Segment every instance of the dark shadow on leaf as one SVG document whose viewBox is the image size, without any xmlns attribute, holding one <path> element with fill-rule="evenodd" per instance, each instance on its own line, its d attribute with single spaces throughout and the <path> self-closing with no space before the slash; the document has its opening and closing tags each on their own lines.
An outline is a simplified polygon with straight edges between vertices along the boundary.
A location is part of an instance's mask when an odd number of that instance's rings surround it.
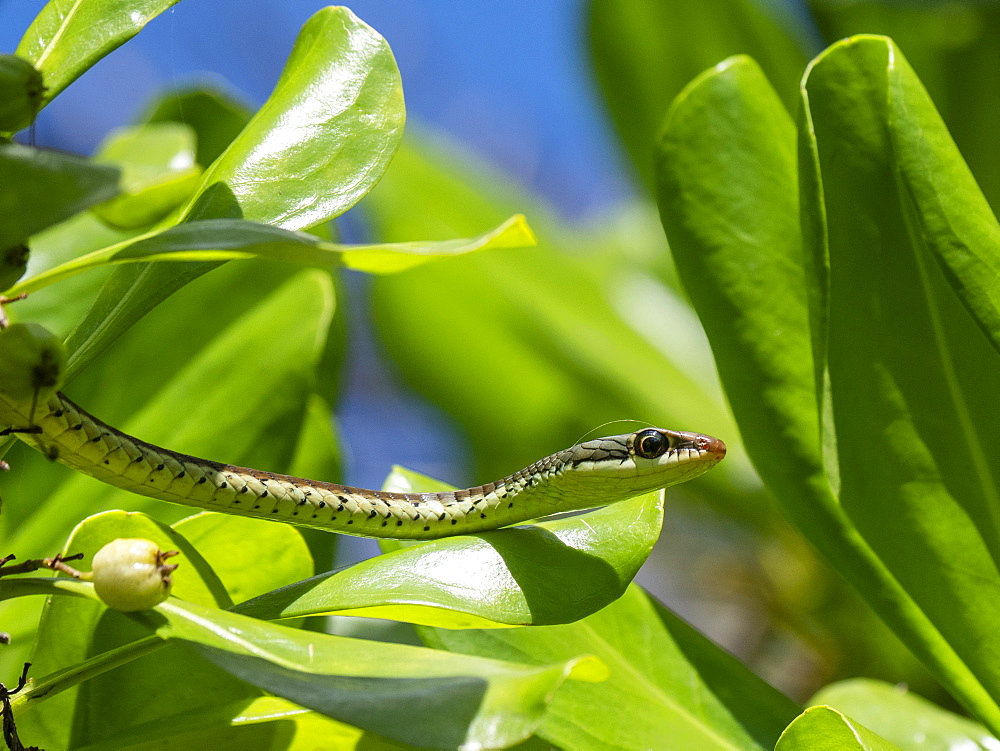
<svg viewBox="0 0 1000 751">
<path fill-rule="evenodd" d="M 538 526 L 527 526 L 499 530 L 475 536 L 490 545 L 499 555 L 523 593 L 532 617 L 532 625 L 554 625 L 574 622 L 599 610 L 622 595 L 629 582 L 622 581 L 616 569 L 604 559 L 573 547 L 549 530 Z"/>
</svg>

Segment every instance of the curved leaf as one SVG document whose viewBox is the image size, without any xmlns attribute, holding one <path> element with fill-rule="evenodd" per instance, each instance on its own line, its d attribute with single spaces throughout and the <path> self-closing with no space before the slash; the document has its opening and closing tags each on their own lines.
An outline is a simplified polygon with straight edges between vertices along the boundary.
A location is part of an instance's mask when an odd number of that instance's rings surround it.
<svg viewBox="0 0 1000 751">
<path fill-rule="evenodd" d="M 601 680 L 606 672 L 597 660 L 576 657 L 536 667 L 466 657 L 398 644 L 372 642 L 295 630 L 172 598 L 152 611 L 143 611 L 129 616 L 164 638 L 185 641 L 212 662 L 248 682 L 332 717 L 420 747 L 453 748 L 467 744 L 472 747 L 504 747 L 529 737 L 543 716 L 552 694 L 568 677 L 586 681 Z"/>
<path fill-rule="evenodd" d="M 837 567 L 950 689 L 983 718 L 1000 717 L 982 682 L 993 685 L 996 666 L 984 655 L 963 659 L 956 654 L 987 643 L 996 595 L 995 571 L 983 560 L 981 542 L 963 534 L 965 511 L 946 511 L 939 499 L 922 501 L 903 514 L 899 508 L 921 497 L 915 488 L 933 485 L 925 465 L 903 486 L 892 479 L 890 458 L 904 442 L 894 407 L 858 399 L 859 393 L 882 388 L 886 373 L 865 367 L 896 356 L 903 340 L 909 348 L 908 380 L 924 380 L 931 365 L 926 347 L 933 335 L 883 337 L 877 331 L 886 319 L 860 304 L 872 279 L 881 277 L 894 295 L 892 324 L 907 325 L 921 320 L 919 300 L 900 305 L 898 296 L 921 288 L 895 273 L 886 275 L 873 261 L 872 249 L 882 244 L 902 252 L 910 242 L 891 220 L 895 184 L 887 172 L 872 174 L 863 163 L 887 158 L 879 145 L 857 142 L 885 127 L 885 88 L 866 99 L 858 93 L 886 76 L 884 44 L 880 63 L 865 70 L 845 50 L 872 43 L 858 40 L 833 47 L 814 66 L 807 82 L 807 108 L 802 124 L 802 184 L 796 176 L 794 127 L 757 67 L 747 59 L 733 59 L 698 78 L 679 98 L 669 114 L 660 149 L 660 204 L 663 221 L 682 277 L 706 327 L 729 399 L 757 468 L 796 525 Z M 830 266 L 844 247 L 860 264 L 851 269 L 839 260 L 836 303 L 827 314 L 825 230 L 829 224 Z M 820 420 L 821 405 L 829 412 L 826 363 L 835 379 L 832 407 L 837 424 Z M 940 460 L 961 464 L 965 483 L 972 476 L 961 452 L 945 451 Z M 942 396 L 925 394 L 918 402 L 924 412 L 934 411 Z M 988 373 L 992 365 L 968 365 L 967 375 Z M 843 417 L 889 423 L 846 426 Z M 844 449 L 851 458 L 851 479 L 844 476 Z M 945 542 L 957 532 L 964 543 Z M 814 106 L 816 97 L 824 98 L 820 112 Z M 831 348 L 826 352 L 828 314 Z M 951 430 L 938 423 L 937 436 Z"/>
<path fill-rule="evenodd" d="M 775 747 L 775 751 L 887 751 L 898 750 L 897 746 L 885 740 L 844 714 L 829 707 L 821 706 L 809 708 L 792 723 L 784 732 Z"/>
<path fill-rule="evenodd" d="M 211 695 L 239 699 L 255 695 L 228 676 L 175 648 L 154 655 L 144 654 L 138 662 L 118 666 L 112 674 L 99 675 L 57 695 L 49 694 L 17 722 L 25 737 L 46 748 L 63 748 L 94 741 L 119 728 L 160 716 L 166 707 L 196 709 L 218 700 Z M 31 659 L 35 679 L 76 666 L 88 658 L 137 641 L 144 636 L 143 631 L 99 602 L 79 598 L 51 597 L 44 608 Z M 64 552 L 81 553 L 86 557 L 77 566 L 86 571 L 95 552 L 117 537 L 139 537 L 153 540 L 163 550 L 180 550 L 179 567 L 173 574 L 175 595 L 214 607 L 228 607 L 232 601 L 212 568 L 183 536 L 142 514 L 113 511 L 92 516 L 79 524 L 68 539 Z M 190 680 L 205 689 L 205 693 L 186 690 Z M 162 701 L 148 702 L 150 694 L 157 694 Z M 117 709 L 112 714 L 106 710 L 110 705 Z"/>
<path fill-rule="evenodd" d="M 50 0 L 35 18 L 18 45 L 17 54 L 30 62 L 42 73 L 46 89 L 44 101 L 49 101 L 100 59 L 136 35 L 152 19 L 180 0 Z"/>
<path fill-rule="evenodd" d="M 975 751 L 996 749 L 1000 743 L 979 724 L 941 708 L 907 690 L 905 686 L 897 686 L 865 678 L 842 681 L 826 686 L 809 700 L 809 704 L 830 706 L 850 716 L 905 751 L 940 749 Z"/>
<path fill-rule="evenodd" d="M 320 268 L 340 266 L 373 273 L 394 273 L 434 260 L 486 249 L 522 247 L 534 244 L 535 239 L 523 216 L 515 215 L 494 229 L 473 238 L 434 242 L 414 242 L 361 245 L 341 245 L 325 242 L 312 235 L 240 220 L 217 219 L 186 223 L 158 233 L 153 233 L 87 254 L 25 280 L 11 288 L 11 294 L 34 291 L 87 270 L 111 264 L 135 263 L 143 261 L 215 261 L 261 257 Z"/>
<path fill-rule="evenodd" d="M 405 114 L 399 73 L 386 40 L 345 8 L 330 7 L 320 10 L 304 24 L 273 93 L 241 133 L 204 173 L 200 187 L 185 208 L 166 223 L 216 218 L 241 218 L 296 231 L 319 225 L 347 210 L 378 181 L 400 142 Z M 113 271 L 87 316 L 66 341 L 71 354 L 85 348 L 91 358 L 105 349 L 142 316 L 187 283 L 216 267 L 216 261 L 182 265 L 127 265 Z"/>
<path fill-rule="evenodd" d="M 450 628 L 492 628 L 508 625 L 543 625 L 572 622 L 596 612 L 621 596 L 648 556 L 659 535 L 663 517 L 663 493 L 658 491 L 579 516 L 467 536 L 459 536 L 405 546 L 338 572 L 324 574 L 262 596 L 235 609 L 239 612 L 266 620 L 327 613 L 383 618 Z M 428 492 L 454 488 L 398 467 L 387 479 L 384 489 L 402 492 Z"/>
<path fill-rule="evenodd" d="M 568 683 L 559 691 L 537 734 L 556 746 L 576 751 L 663 748 L 667 738 L 671 748 L 705 751 L 716 749 L 771 749 L 782 730 L 800 710 L 790 699 L 761 681 L 742 664 L 650 598 L 637 585 L 631 585 L 623 597 L 592 616 L 572 624 L 551 627 L 457 631 L 420 627 L 420 635 L 429 645 L 457 652 L 543 665 L 581 653 L 593 654 L 611 671 L 608 680 L 599 684 Z"/>
<path fill-rule="evenodd" d="M 807 60 L 802 52 L 814 42 L 800 29 L 793 29 L 791 14 L 778 19 L 779 7 L 745 0 L 702 0 L 694 4 L 683 0 L 593 0 L 589 3 L 588 32 L 595 72 L 612 119 L 639 175 L 649 184 L 654 184 L 650 155 L 665 112 L 675 96 L 702 70 L 731 55 L 748 54 L 758 61 L 778 88 L 779 96 L 790 105 L 794 100 L 798 75 Z M 799 39 L 793 38 L 791 31 L 799 31 Z"/>
<path fill-rule="evenodd" d="M 150 751 L 154 748 L 222 748 L 229 747 L 280 751 L 314 751 L 325 748 L 345 751 L 362 748 L 366 751 L 398 751 L 399 745 L 299 706 L 280 697 L 265 696 L 194 712 L 190 711 L 125 729 L 97 744 L 78 747 L 75 751 L 102 751 L 109 748 Z"/>
<path fill-rule="evenodd" d="M 936 116 L 914 73 L 890 39 L 860 35 L 835 45 L 813 63 L 804 82 L 806 104 L 811 116 L 829 230 L 829 313 L 827 363 L 830 381 L 830 427 L 836 431 L 836 446 L 829 445 L 839 473 L 841 505 L 868 543 L 949 644 L 949 651 L 941 651 L 937 636 L 924 639 L 925 627 L 908 635 L 911 646 L 960 701 L 993 729 L 1000 728 L 1000 666 L 990 645 L 1000 613 L 1000 467 L 989 448 L 1000 440 L 1000 355 L 961 302 L 927 248 L 931 242 L 949 243 L 946 234 L 928 235 L 941 226 L 933 205 L 918 205 L 902 180 L 898 142 L 907 141 L 909 153 L 935 151 L 947 182 L 966 170 L 942 141 L 942 129 L 929 127 Z M 982 197 L 972 198 L 968 185 L 953 184 L 972 218 L 989 231 L 982 214 Z"/>
<path fill-rule="evenodd" d="M 194 190 L 202 171 L 195 161 L 195 133 L 190 127 L 177 123 L 160 123 L 117 130 L 105 138 L 95 155 L 95 162 L 113 164 L 122 170 L 122 195 L 95 207 L 91 210 L 109 225 L 126 229 L 147 227 L 163 217 L 189 197 Z"/>
<path fill-rule="evenodd" d="M 115 168 L 90 162 L 73 156 L 30 148 L 16 144 L 0 144 L 0 213 L 4 218 L 0 225 L 0 251 L 21 243 L 37 232 L 58 223 L 95 204 L 113 197 L 118 193 L 119 173 Z"/>
</svg>

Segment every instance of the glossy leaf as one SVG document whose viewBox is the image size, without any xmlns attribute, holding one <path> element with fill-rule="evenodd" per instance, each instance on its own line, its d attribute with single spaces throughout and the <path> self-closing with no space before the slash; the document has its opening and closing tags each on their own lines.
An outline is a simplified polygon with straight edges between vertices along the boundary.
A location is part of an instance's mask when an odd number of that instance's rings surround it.
<svg viewBox="0 0 1000 751">
<path fill-rule="evenodd" d="M 899 748 L 885 740 L 844 714 L 828 707 L 810 707 L 792 723 L 784 732 L 775 747 L 775 751 L 891 751 Z"/>
<path fill-rule="evenodd" d="M 448 628 L 493 628 L 506 625 L 568 623 L 590 615 L 620 597 L 649 554 L 660 533 L 663 516 L 663 494 L 658 491 L 579 516 L 466 536 L 458 536 L 411 545 L 385 544 L 392 552 L 361 562 L 342 571 L 327 573 L 264 595 L 237 608 L 238 612 L 266 620 L 326 613 L 383 618 Z M 401 492 L 430 492 L 454 488 L 398 467 L 387 479 L 384 489 Z"/>
<path fill-rule="evenodd" d="M 949 514 L 938 500 L 901 514 L 899 507 L 919 497 L 894 486 L 891 456 L 901 444 L 874 425 L 847 427 L 840 420 L 845 414 L 880 422 L 896 410 L 858 398 L 859 393 L 882 386 L 884 375 L 858 370 L 898 351 L 898 339 L 881 339 L 872 326 L 885 320 L 860 304 L 875 269 L 840 261 L 839 303 L 827 312 L 825 247 L 829 225 L 830 263 L 834 263 L 835 246 L 849 248 L 857 260 L 879 245 L 874 236 L 847 236 L 880 228 L 889 245 L 902 253 L 912 242 L 887 217 L 897 185 L 886 175 L 865 174 L 862 164 L 888 153 L 869 143 L 859 149 L 857 133 L 883 133 L 885 113 L 860 116 L 859 95 L 867 83 L 843 45 L 836 46 L 814 65 L 807 84 L 807 109 L 802 123 L 801 186 L 796 173 L 794 130 L 756 65 L 739 57 L 695 80 L 671 110 L 660 146 L 660 209 L 679 270 L 708 333 L 730 401 L 758 470 L 782 503 L 786 514 L 948 686 L 982 717 L 1000 717 L 979 681 L 994 682 L 988 658 L 959 659 L 955 647 L 982 642 L 997 615 L 992 613 L 995 570 L 983 563 L 981 542 L 964 536 L 964 510 L 935 532 L 938 514 Z M 837 435 L 818 418 L 827 390 L 827 365 L 839 374 L 833 401 Z M 934 336 L 911 338 L 910 378 L 923 378 L 928 367 L 926 345 Z M 916 321 L 923 304 L 913 299 L 904 307 L 889 299 L 899 323 Z M 972 597 L 971 582 L 942 582 L 960 571 L 973 571 L 981 593 Z M 921 287 L 885 276 L 888 291 L 906 294 Z M 825 322 L 843 314 L 827 355 Z M 957 532 L 964 540 L 958 555 L 970 559 L 956 567 L 954 544 L 943 540 Z M 924 413 L 937 410 L 938 398 L 925 393 L 920 402 Z M 851 455 L 853 477 L 848 482 L 838 447 Z M 825 64 L 835 70 L 818 85 L 815 72 Z M 884 89 L 869 98 L 873 110 L 888 97 Z M 825 97 L 821 113 L 812 106 L 816 96 Z M 942 633 L 947 624 L 963 632 Z M 925 546 L 941 546 L 932 556 Z M 877 82 L 878 68 L 867 71 Z"/>
<path fill-rule="evenodd" d="M 67 2 L 63 0 L 50 0 L 41 10 L 22 38 L 17 49 L 17 54 L 32 63 L 42 74 L 46 89 L 45 100 L 50 101 L 100 59 L 139 33 L 150 20 L 175 4 L 179 0 L 90 0 L 86 2 Z"/>
<path fill-rule="evenodd" d="M 831 428 L 835 429 L 841 504 L 858 529 L 954 651 L 920 655 L 961 701 L 991 727 L 1000 727 L 1000 712 L 993 698 L 1000 692 L 1000 666 L 988 645 L 1000 615 L 1000 576 L 995 565 L 1000 556 L 1000 467 L 986 448 L 1000 438 L 1000 356 L 956 295 L 927 248 L 937 242 L 946 243 L 949 230 L 933 219 L 933 210 L 915 203 L 912 191 L 899 178 L 902 158 L 920 155 L 924 170 L 940 159 L 950 162 L 943 179 L 967 174 L 941 144 L 941 130 L 922 130 L 936 118 L 912 70 L 890 39 L 860 36 L 834 46 L 813 63 L 804 84 L 813 127 L 829 230 L 829 316 L 827 365 L 830 377 Z M 965 197 L 970 217 L 978 216 L 983 199 L 970 197 L 968 187 L 955 182 L 956 196 Z M 858 441 L 879 446 L 877 463 Z M 936 639 L 918 638 L 919 649 L 937 648 Z M 896 107 L 909 111 L 906 121 L 894 122 Z M 949 434 L 948 451 L 939 450 L 941 435 Z M 899 153 L 894 144 L 909 140 L 908 152 Z"/>
<path fill-rule="evenodd" d="M 96 203 L 109 199 L 118 193 L 118 170 L 68 155 L 25 147 L 18 144 L 0 144 L 0 213 L 5 218 L 0 227 L 0 250 L 20 244 L 36 233 L 64 220 Z"/>
<path fill-rule="evenodd" d="M 68 388 L 68 393 L 101 417 L 145 437 L 204 456 L 223 458 L 238 464 L 289 472 L 298 450 L 302 411 L 314 384 L 313 366 L 321 358 L 334 306 L 329 278 L 318 272 L 301 274 L 261 300 L 262 285 L 279 283 L 286 267 L 268 268 L 250 262 L 232 266 L 190 288 L 130 334 L 99 368 Z M 17 546 L 18 555 L 52 555 L 78 519 L 101 508 L 147 509 L 161 518 L 176 519 L 191 512 L 116 490 L 48 461 L 35 451 L 21 452 L 8 456 L 14 470 L 0 474 L 0 491 L 7 502 L 0 517 L 0 537 Z M 0 652 L 0 670 L 12 671 L 28 656 L 19 650 L 30 645 L 32 624 L 37 622 L 41 602 L 24 600 L 0 604 L 0 618 L 15 640 L 12 646 Z M 204 306 L 213 306 L 213 323 L 226 327 L 223 333 L 204 323 Z M 123 373 L 130 373 L 127 390 L 106 387 Z M 184 420 L 177 420 L 178 404 L 191 404 Z M 265 352 L 259 346 L 262 336 L 270 343 Z M 150 364 L 137 370 L 136 363 Z"/>
<path fill-rule="evenodd" d="M 596 614 L 572 624 L 540 628 L 453 631 L 421 627 L 420 634 L 429 645 L 465 654 L 473 654 L 535 664 L 548 664 L 579 652 L 596 655 L 608 668 L 611 676 L 601 684 L 567 683 L 556 696 L 537 734 L 558 747 L 584 751 L 591 749 L 645 749 L 662 747 L 665 738 L 677 749 L 771 749 L 781 731 L 800 709 L 789 699 L 761 681 L 736 660 L 632 585 L 623 597 Z"/>
<path fill-rule="evenodd" d="M 225 587 L 233 603 L 240 603 L 269 591 L 310 576 L 313 572 L 313 560 L 301 534 L 296 528 L 263 520 L 209 512 L 205 512 L 179 521 L 172 526 L 199 552 Z"/>
<path fill-rule="evenodd" d="M 830 706 L 860 722 L 904 751 L 920 751 L 924 749 L 975 750 L 996 748 L 999 742 L 979 724 L 941 708 L 907 690 L 905 686 L 894 686 L 884 682 L 866 679 L 853 679 L 832 684 L 823 688 L 809 700 L 809 704 Z"/>
<path fill-rule="evenodd" d="M 325 222 L 347 210 L 377 182 L 399 144 L 405 115 L 398 69 L 386 41 L 344 7 L 321 9 L 305 23 L 273 93 L 236 139 L 204 173 L 201 186 L 177 219 L 241 218 L 292 230 L 306 229 Z M 216 261 L 172 266 L 129 265 L 113 271 L 92 308 L 67 343 L 72 353 L 80 348 L 99 353 L 152 308 L 191 281 L 217 266 Z"/>
<path fill-rule="evenodd" d="M 166 708 L 196 710 L 227 696 L 231 700 L 249 698 L 257 693 L 187 653 L 174 647 L 142 656 L 138 661 L 117 667 L 113 673 L 97 676 L 56 696 L 48 695 L 18 721 L 23 736 L 46 748 L 63 748 L 97 740 L 124 726 L 145 722 L 162 714 Z M 46 603 L 31 659 L 36 679 L 62 669 L 72 668 L 87 658 L 112 650 L 144 637 L 143 631 L 99 602 L 79 598 L 53 597 Z M 220 580 L 199 553 L 184 537 L 144 515 L 112 511 L 93 516 L 80 523 L 70 536 L 64 551 L 85 554 L 79 568 L 87 570 L 95 552 L 114 539 L 139 537 L 154 541 L 163 550 L 180 550 L 179 567 L 173 574 L 175 595 L 207 606 L 226 607 L 232 603 Z M 192 682 L 205 690 L 189 691 Z M 155 703 L 147 700 L 153 693 L 160 698 Z M 113 714 L 106 711 L 109 705 L 117 708 Z"/>
<path fill-rule="evenodd" d="M 373 273 L 394 273 L 434 260 L 486 249 L 523 247 L 534 243 L 534 237 L 523 216 L 514 216 L 496 228 L 473 238 L 436 242 L 415 242 L 349 246 L 324 242 L 312 235 L 240 220 L 217 219 L 182 224 L 160 233 L 154 233 L 91 253 L 23 281 L 10 290 L 12 294 L 34 291 L 89 269 L 111 264 L 134 263 L 145 261 L 215 261 L 261 257 L 320 268 L 340 266 Z"/>
<path fill-rule="evenodd" d="M 202 171 L 195 161 L 195 133 L 188 127 L 174 122 L 117 130 L 106 138 L 95 155 L 95 162 L 111 164 L 121 169 L 122 195 L 91 209 L 107 224 L 125 229 L 149 226 L 160 219 L 185 200 L 194 190 Z"/>
<path fill-rule="evenodd" d="M 215 340 L 214 345 L 165 386 L 151 403 L 123 427 L 135 435 L 159 441 L 173 449 L 252 466 L 271 467 L 291 459 L 298 430 L 298 420 L 312 381 L 308 364 L 317 362 L 334 304 L 329 279 L 317 271 L 297 276 L 243 316 Z M 113 488 L 81 475 L 74 475 L 7 538 L 19 552 L 44 554 L 65 537 L 66 524 L 100 508 L 155 509 L 158 515 L 180 517 L 182 509 Z M 262 341 L 268 341 L 269 368 L 246 367 L 246 354 Z M 184 400 L 193 400 L 188 417 L 179 423 L 176 416 Z"/>
<path fill-rule="evenodd" d="M 371 642 L 299 631 L 171 598 L 153 611 L 143 611 L 130 616 L 166 639 L 183 640 L 212 662 L 248 682 L 327 715 L 388 737 L 424 747 L 449 748 L 460 746 L 504 747 L 530 736 L 543 715 L 550 696 L 570 677 L 582 680 L 601 680 L 605 671 L 596 660 L 576 657 L 536 667 L 465 657 L 403 645 Z"/>
<path fill-rule="evenodd" d="M 806 59 L 803 53 L 811 44 L 802 28 L 796 29 L 790 13 L 781 18 L 779 5 L 764 5 L 747 0 L 702 0 L 694 4 L 683 0 L 594 0 L 589 3 L 588 31 L 594 68 L 614 124 L 634 166 L 647 184 L 653 183 L 652 162 L 653 147 L 664 114 L 673 98 L 701 71 L 734 54 L 748 54 L 760 63 L 786 103 L 793 104 L 797 81 Z"/>
</svg>

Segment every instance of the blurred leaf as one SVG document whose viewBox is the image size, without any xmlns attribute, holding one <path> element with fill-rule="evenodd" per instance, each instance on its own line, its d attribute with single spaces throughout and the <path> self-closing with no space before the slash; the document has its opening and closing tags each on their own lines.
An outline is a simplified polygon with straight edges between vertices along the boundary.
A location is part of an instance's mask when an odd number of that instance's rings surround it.
<svg viewBox="0 0 1000 751">
<path fill-rule="evenodd" d="M 792 722 L 782 735 L 775 747 L 775 751 L 889 751 L 899 748 L 887 741 L 845 715 L 828 707 L 811 707 Z"/>
<path fill-rule="evenodd" d="M 243 103 L 208 83 L 186 86 L 161 94 L 139 120 L 144 124 L 175 122 L 188 126 L 195 132 L 197 147 L 196 162 L 203 166 L 212 164 L 239 134 L 250 120 L 252 113 Z"/>
<path fill-rule="evenodd" d="M 672 100 L 690 80 L 703 70 L 732 55 L 746 53 L 759 62 L 787 105 L 794 106 L 797 83 L 806 59 L 803 53 L 812 43 L 800 29 L 794 29 L 790 11 L 783 19 L 770 16 L 781 11 L 778 3 L 763 4 L 752 0 L 702 0 L 694 4 L 683 0 L 591 0 L 588 26 L 593 64 L 613 121 L 635 168 L 647 184 L 653 183 L 652 167 L 653 147 L 665 113 Z"/>
<path fill-rule="evenodd" d="M 119 170 L 68 155 L 13 144 L 0 144 L 0 213 L 5 219 L 0 225 L 0 250 L 20 244 L 36 233 L 64 220 L 96 203 L 109 199 L 118 193 Z"/>
<path fill-rule="evenodd" d="M 204 173 L 199 190 L 175 219 L 242 218 L 291 230 L 307 229 L 336 217 L 360 199 L 378 180 L 399 144 L 405 115 L 398 69 L 386 41 L 345 8 L 324 8 L 311 17 L 302 28 L 273 93 L 227 150 Z M 215 262 L 153 266 L 144 263 L 124 267 L 113 272 L 91 310 L 66 342 L 72 354 L 80 348 L 98 354 L 152 308 L 186 284 L 217 266 Z"/>
<path fill-rule="evenodd" d="M 660 533 L 663 515 L 663 493 L 655 492 L 574 517 L 472 535 L 444 538 L 414 545 L 385 543 L 392 552 L 361 562 L 342 571 L 324 574 L 264 595 L 237 608 L 238 612 L 265 620 L 326 613 L 383 618 L 450 628 L 487 628 L 524 624 L 542 625 L 571 622 L 590 615 L 621 596 L 649 554 Z M 455 488 L 397 467 L 386 481 L 384 489 L 399 492 L 431 492 Z"/>
<path fill-rule="evenodd" d="M 602 425 L 625 418 L 720 436 L 729 442 L 736 430 L 711 386 L 665 357 L 625 322 L 608 301 L 607 291 L 621 263 L 597 263 L 585 238 L 572 236 L 562 225 L 548 218 L 530 195 L 508 192 L 484 170 L 472 177 L 456 163 L 454 152 L 403 148 L 365 204 L 379 239 L 454 236 L 501 220 L 513 205 L 529 206 L 532 226 L 543 241 L 531 250 L 471 255 L 374 280 L 373 314 L 383 344 L 408 382 L 460 422 L 477 457 L 476 479 L 493 481 L 562 445 L 572 445 Z M 725 464 L 695 485 L 678 488 L 677 494 L 696 493 L 761 524 L 761 498 L 748 491 L 756 485 L 738 445 L 733 445 Z M 698 322 L 678 317 L 672 322 L 679 339 Z"/>
<path fill-rule="evenodd" d="M 64 0 L 50 0 L 38 14 L 22 38 L 17 49 L 17 54 L 32 63 L 43 75 L 46 102 L 51 100 L 97 61 L 139 33 L 150 20 L 175 4 L 179 0 L 91 0 L 68 3 Z"/>
<path fill-rule="evenodd" d="M 411 268 L 433 260 L 488 249 L 519 247 L 534 244 L 534 237 L 522 215 L 511 218 L 496 228 L 469 239 L 434 242 L 415 242 L 350 246 L 323 242 L 312 235 L 241 220 L 216 219 L 186 223 L 158 233 L 154 233 L 88 254 L 26 280 L 11 289 L 11 293 L 32 292 L 89 269 L 105 265 L 146 261 L 207 261 L 251 258 L 257 256 L 326 269 L 339 265 L 372 273 L 393 273 Z"/>
<path fill-rule="evenodd" d="M 531 735 L 544 713 L 552 694 L 568 678 L 589 681 L 602 679 L 604 672 L 597 660 L 577 656 L 535 668 L 492 660 L 470 658 L 404 645 L 371 642 L 299 631 L 171 598 L 153 611 L 140 611 L 129 616 L 164 638 L 185 641 L 207 659 L 244 680 L 324 714 L 391 738 L 424 747 L 449 748 L 460 746 L 495 748 L 510 745 Z"/>
<path fill-rule="evenodd" d="M 631 585 L 622 598 L 597 613 L 574 624 L 536 628 L 455 631 L 422 627 L 419 632 L 429 645 L 456 652 L 536 664 L 549 664 L 579 653 L 593 654 L 611 670 L 609 680 L 599 684 L 567 683 L 556 696 L 537 734 L 556 746 L 582 751 L 589 749 L 662 749 L 665 738 L 676 749 L 770 749 L 798 709 L 792 701 L 761 681 L 736 660 L 665 609 L 655 604 L 637 585 Z"/>
<path fill-rule="evenodd" d="M 201 169 L 195 162 L 195 134 L 189 127 L 180 124 L 164 123 L 123 129 L 112 132 L 102 143 L 94 157 L 98 163 L 109 163 L 121 169 L 122 194 L 108 202 L 93 207 L 92 211 L 109 225 L 122 228 L 145 227 L 162 218 L 186 199 L 193 192 L 201 174 Z"/>
<path fill-rule="evenodd" d="M 23 736 L 46 748 L 64 748 L 95 741 L 121 728 L 162 715 L 166 711 L 196 710 L 226 697 L 230 701 L 255 695 L 254 691 L 175 646 L 94 677 L 84 683 L 37 703 L 34 709 L 17 720 Z M 43 612 L 31 660 L 33 675 L 36 679 L 143 638 L 144 631 L 98 602 L 82 598 L 50 597 Z M 63 553 L 82 553 L 86 557 L 78 566 L 86 571 L 93 556 L 103 545 L 119 537 L 138 537 L 153 540 L 163 550 L 180 550 L 179 567 L 173 574 L 175 595 L 207 606 L 226 607 L 232 603 L 220 580 L 195 548 L 180 535 L 144 515 L 112 511 L 93 516 L 80 523 L 70 536 Z M 190 691 L 190 685 L 199 685 L 199 691 Z"/>
<path fill-rule="evenodd" d="M 14 55 L 0 54 L 0 132 L 13 133 L 30 126 L 41 106 L 45 88 L 40 73 L 27 61 Z"/>
<path fill-rule="evenodd" d="M 831 706 L 857 720 L 904 751 L 915 751 L 941 749 L 973 751 L 977 749 L 989 750 L 997 747 L 998 741 L 980 725 L 966 718 L 947 711 L 908 691 L 904 687 L 867 679 L 856 679 L 843 681 L 826 686 L 810 699 L 809 704 Z"/>
</svg>

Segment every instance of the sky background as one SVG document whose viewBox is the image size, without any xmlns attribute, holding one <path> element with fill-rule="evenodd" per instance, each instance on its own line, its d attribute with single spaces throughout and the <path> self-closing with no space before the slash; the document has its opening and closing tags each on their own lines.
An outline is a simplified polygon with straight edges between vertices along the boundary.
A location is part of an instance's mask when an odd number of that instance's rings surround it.
<svg viewBox="0 0 1000 751">
<path fill-rule="evenodd" d="M 447 132 L 517 179 L 547 195 L 567 216 L 581 216 L 617 202 L 628 193 L 629 183 L 591 79 L 584 30 L 584 3 L 579 0 L 545 0 L 541 2 L 468 2 L 464 0 L 361 0 L 347 5 L 388 40 L 401 70 L 409 120 Z M 37 142 L 89 155 L 109 129 L 129 122 L 157 92 L 172 83 L 211 74 L 256 108 L 266 99 L 302 24 L 324 4 L 318 0 L 184 0 L 152 21 L 142 33 L 96 65 L 43 112 L 37 123 Z M 44 0 L 0 0 L 0 52 L 11 52 Z"/>
</svg>

